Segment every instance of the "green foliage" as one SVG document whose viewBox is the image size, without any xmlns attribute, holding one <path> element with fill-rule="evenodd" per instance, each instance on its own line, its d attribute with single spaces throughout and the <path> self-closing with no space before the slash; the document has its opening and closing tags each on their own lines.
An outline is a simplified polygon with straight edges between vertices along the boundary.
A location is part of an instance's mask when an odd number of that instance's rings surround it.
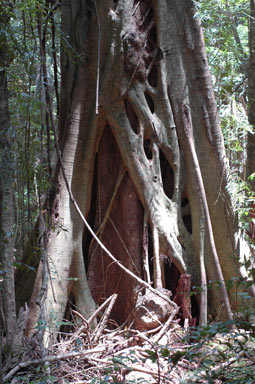
<svg viewBox="0 0 255 384">
<path fill-rule="evenodd" d="M 12 131 L 12 144 L 15 168 L 15 183 L 13 187 L 15 191 L 16 215 L 16 241 L 17 259 L 22 252 L 25 243 L 37 219 L 39 210 L 43 206 L 52 183 L 52 177 L 55 164 L 53 135 L 47 114 L 47 109 L 42 68 L 42 59 L 40 47 L 41 41 L 45 36 L 46 63 L 51 100 L 56 118 L 56 108 L 54 82 L 52 38 L 51 22 L 54 18 L 56 34 L 56 44 L 54 53 L 59 62 L 60 42 L 59 14 L 57 10 L 49 16 L 50 12 L 49 7 L 51 3 L 40 0 L 19 0 L 15 2 L 8 2 L 9 6 L 1 9 L 0 18 L 3 11 L 8 14 L 9 21 L 8 28 L 0 29 L 0 42 L 3 35 L 11 58 L 8 63 L 8 74 L 9 106 Z"/>
<path fill-rule="evenodd" d="M 217 379 L 219 382 L 238 383 L 243 384 L 248 383 L 252 383 L 254 379 L 253 374 L 254 370 L 255 344 L 255 327 L 246 322 L 242 321 L 229 321 L 225 323 L 215 323 L 209 326 L 203 327 L 199 327 L 183 339 L 189 346 L 185 353 L 185 359 L 197 362 L 197 367 L 187 374 L 185 378 L 180 382 L 185 383 L 198 383 L 202 381 L 208 383 L 215 383 Z M 229 326 L 234 327 L 229 332 Z"/>
<path fill-rule="evenodd" d="M 203 25 L 208 58 L 214 86 L 225 144 L 227 158 L 229 166 L 229 178 L 228 189 L 231 194 L 236 214 L 238 215 L 239 226 L 242 233 L 254 248 L 254 242 L 248 234 L 252 218 L 250 216 L 250 209 L 255 197 L 254 192 L 250 188 L 246 173 L 247 150 L 246 147 L 248 134 L 254 134 L 254 127 L 249 125 L 247 115 L 249 106 L 247 101 L 249 52 L 248 40 L 250 12 L 250 3 L 244 0 L 201 0 L 195 2 Z"/>
<path fill-rule="evenodd" d="M 195 1 L 204 27 L 204 31 L 210 67 L 214 79 L 214 83 L 217 96 L 221 99 L 221 103 L 228 100 L 225 98 L 233 94 L 243 80 L 245 75 L 241 66 L 245 64 L 248 56 L 248 23 L 249 3 L 244 0 L 219 0 L 215 1 L 211 0 L 207 1 L 204 0 L 200 1 Z"/>
<path fill-rule="evenodd" d="M 56 383 L 56 377 L 51 375 L 46 375 L 43 368 L 44 367 L 38 366 L 37 369 L 36 369 L 28 375 L 24 376 L 23 375 L 14 379 L 16 383 L 29 384 L 41 384 Z"/>
<path fill-rule="evenodd" d="M 211 383 L 222 382 L 243 384 L 250 383 L 254 383 L 255 353 L 255 327 L 246 321 L 231 321 L 215 323 L 202 327 L 196 327 L 188 333 L 179 341 L 178 346 L 169 345 L 165 346 L 156 345 L 152 348 L 144 351 L 147 355 L 147 359 L 160 364 L 161 366 L 167 364 L 169 375 L 175 367 L 182 367 L 184 360 L 190 369 L 183 369 L 178 382 L 182 384 L 195 383 Z M 141 375 L 140 379 L 130 380 L 118 381 L 119 374 L 123 368 L 132 371 L 131 365 L 135 360 L 135 350 L 127 354 L 112 359 L 112 365 L 109 360 L 109 366 L 104 369 L 104 372 L 98 373 L 98 377 L 91 379 L 90 384 L 115 383 L 124 383 L 128 384 L 145 382 Z"/>
</svg>

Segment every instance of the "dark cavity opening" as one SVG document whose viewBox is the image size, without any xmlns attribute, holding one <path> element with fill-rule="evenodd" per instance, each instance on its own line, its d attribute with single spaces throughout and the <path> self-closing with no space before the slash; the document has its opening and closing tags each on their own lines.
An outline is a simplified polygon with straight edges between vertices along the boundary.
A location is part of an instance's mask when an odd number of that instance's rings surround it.
<svg viewBox="0 0 255 384">
<path fill-rule="evenodd" d="M 149 53 L 151 53 L 155 48 L 151 42 L 147 39 L 146 46 L 146 51 Z"/>
<path fill-rule="evenodd" d="M 154 65 L 148 75 L 148 80 L 149 84 L 153 87 L 157 87 L 157 82 L 158 78 L 157 67 L 158 66 Z"/>
<path fill-rule="evenodd" d="M 150 159 L 151 161 L 152 157 L 151 142 L 149 138 L 148 140 L 144 140 L 144 151 L 146 156 L 149 161 Z"/>
<path fill-rule="evenodd" d="M 161 254 L 160 259 L 161 263 L 163 259 L 162 277 L 163 283 L 163 287 L 171 291 L 172 293 L 171 299 L 173 299 L 176 293 L 178 282 L 180 275 L 180 273 L 178 269 L 175 265 L 170 259 L 170 258 L 166 256 Z M 153 242 L 151 226 L 148 223 L 148 253 L 149 263 L 150 277 L 152 282 L 154 287 L 153 277 L 154 275 L 153 258 Z"/>
<path fill-rule="evenodd" d="M 98 179 L 97 174 L 98 176 L 98 154 L 96 154 L 94 168 L 93 180 L 92 184 L 91 203 L 90 208 L 87 219 L 88 222 L 91 227 L 94 228 L 96 215 L 97 190 Z M 84 227 L 82 244 L 83 250 L 83 254 L 85 267 L 86 271 L 88 271 L 89 263 L 89 256 L 88 258 L 90 244 L 92 239 L 92 236 L 85 226 Z"/>
<path fill-rule="evenodd" d="M 178 282 L 181 275 L 178 269 L 175 265 L 170 259 L 170 258 L 164 255 L 160 255 L 161 261 L 163 260 L 163 271 L 162 269 L 163 274 L 162 279 L 163 277 L 164 288 L 170 290 L 172 294 L 171 299 L 173 300 L 176 294 L 177 290 Z M 191 309 L 192 321 L 190 325 L 194 326 L 197 325 L 199 318 L 199 309 L 198 298 L 191 289 Z M 152 233 L 150 225 L 148 223 L 148 252 L 149 264 L 150 276 L 152 282 L 153 280 L 153 246 Z M 184 319 L 181 318 L 181 323 L 183 326 Z"/>
<path fill-rule="evenodd" d="M 155 46 L 157 42 L 157 34 L 155 26 L 153 27 L 152 27 L 148 35 L 148 38 L 150 42 L 151 42 L 153 46 Z"/>
<path fill-rule="evenodd" d="M 163 60 L 164 56 L 162 51 L 159 47 L 158 50 L 156 58 L 156 62 L 157 60 L 158 62 L 162 60 Z"/>
<path fill-rule="evenodd" d="M 153 115 L 154 112 L 154 102 L 151 96 L 147 93 L 145 93 L 145 97 L 150 110 Z"/>
<path fill-rule="evenodd" d="M 191 325 L 195 326 L 198 325 L 199 321 L 199 320 L 200 313 L 199 306 L 196 295 L 192 294 L 191 299 L 191 313 L 193 321 L 193 324 Z"/>
<path fill-rule="evenodd" d="M 73 324 L 72 326 L 73 319 L 71 310 L 76 309 L 75 304 L 75 299 L 73 293 L 71 292 L 68 299 L 66 307 L 65 312 L 63 319 L 64 320 L 63 323 L 60 328 L 60 336 L 58 337 L 61 337 L 61 333 L 71 333 L 73 330 Z"/>
<path fill-rule="evenodd" d="M 181 208 L 182 207 L 188 206 L 186 205 L 190 203 L 189 202 L 188 198 L 184 197 L 182 200 L 181 204 Z"/>
<path fill-rule="evenodd" d="M 134 133 L 137 134 L 139 133 L 139 122 L 135 112 L 134 111 L 131 105 L 126 98 L 124 101 L 126 113 L 131 127 Z"/>
<path fill-rule="evenodd" d="M 182 218 L 184 225 L 189 233 L 192 234 L 192 221 L 190 207 L 189 200 L 187 197 L 183 197 L 181 203 L 181 208 Z"/>
<path fill-rule="evenodd" d="M 141 29 L 145 31 L 148 26 L 152 20 L 154 15 L 153 12 L 152 8 L 146 12 L 143 18 L 142 23 Z"/>
<path fill-rule="evenodd" d="M 165 284 L 165 288 L 171 291 L 172 293 L 172 299 L 173 299 L 176 293 L 177 286 L 180 275 L 180 273 L 179 271 L 173 262 L 171 262 L 170 258 L 166 258 L 166 260 L 164 264 Z"/>
<path fill-rule="evenodd" d="M 172 295 L 171 299 L 173 300 L 176 294 L 179 279 L 181 275 L 179 271 L 173 262 L 168 258 L 164 265 L 165 281 L 165 288 L 171 291 Z M 190 326 L 195 326 L 198 324 L 199 318 L 199 312 L 200 314 L 199 308 L 198 299 L 197 295 L 192 292 L 192 286 L 191 288 L 191 298 L 190 296 L 191 304 L 191 313 L 192 319 L 190 323 Z M 180 325 L 183 326 L 184 322 L 184 317 L 183 319 L 181 315 L 181 319 Z"/>
<path fill-rule="evenodd" d="M 87 9 L 86 11 L 87 15 L 87 19 L 90 23 L 92 15 L 92 13 L 93 4 L 92 0 L 88 0 L 87 5 Z"/>
<path fill-rule="evenodd" d="M 164 155 L 162 151 L 160 151 L 160 159 L 161 175 L 163 184 L 163 188 L 166 195 L 169 199 L 172 199 L 174 191 L 174 174 L 173 170 L 168 161 Z"/>
<path fill-rule="evenodd" d="M 92 12 L 91 10 L 87 10 L 87 18 L 89 22 L 91 20 Z"/>
<path fill-rule="evenodd" d="M 143 18 L 147 13 L 150 7 L 150 5 L 148 1 L 144 0 L 145 1 L 140 1 L 139 4 L 140 13 Z M 137 0 L 136 3 L 138 2 Z"/>
</svg>

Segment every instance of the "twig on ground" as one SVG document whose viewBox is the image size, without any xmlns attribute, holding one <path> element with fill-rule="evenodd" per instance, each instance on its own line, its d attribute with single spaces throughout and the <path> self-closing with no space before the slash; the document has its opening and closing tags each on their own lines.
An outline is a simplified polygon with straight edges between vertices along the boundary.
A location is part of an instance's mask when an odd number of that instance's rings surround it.
<svg viewBox="0 0 255 384">
<path fill-rule="evenodd" d="M 105 301 L 90 317 L 87 321 L 88 325 L 90 325 L 99 313 L 111 302 L 112 298 L 115 295 L 112 295 L 106 300 Z M 79 328 L 77 332 L 74 333 L 68 342 L 69 344 L 73 342 L 73 340 L 77 337 L 85 330 L 86 330 L 86 325 L 83 325 L 83 326 Z"/>
<path fill-rule="evenodd" d="M 109 317 L 113 307 L 118 296 L 117 294 L 113 294 L 111 297 L 111 300 L 108 307 L 105 312 L 105 313 L 101 322 L 98 326 L 93 336 L 92 337 L 93 342 L 96 343 L 96 342 L 99 338 L 101 334 L 102 333 L 105 326 Z"/>
<path fill-rule="evenodd" d="M 156 334 L 153 338 L 153 342 L 155 343 L 159 342 L 159 341 L 168 330 L 174 318 L 177 314 L 179 309 L 177 308 L 173 310 L 173 311 L 164 325 L 158 334 Z"/>
<path fill-rule="evenodd" d="M 78 311 L 74 310 L 72 310 L 73 313 L 79 317 L 83 321 L 84 325 L 85 326 L 83 326 L 86 332 L 87 337 L 88 341 L 88 342 L 92 349 L 92 346 L 90 334 L 90 327 L 88 322 Z"/>
</svg>

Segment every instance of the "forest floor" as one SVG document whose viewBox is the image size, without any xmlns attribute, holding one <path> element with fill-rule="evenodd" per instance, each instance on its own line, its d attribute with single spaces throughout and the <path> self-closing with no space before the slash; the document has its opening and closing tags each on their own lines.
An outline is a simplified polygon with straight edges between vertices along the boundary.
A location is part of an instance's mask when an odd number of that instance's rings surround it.
<svg viewBox="0 0 255 384">
<path fill-rule="evenodd" d="M 115 323 L 103 316 L 94 330 L 80 314 L 75 326 L 72 321 L 72 333 L 62 333 L 59 341 L 49 349 L 43 351 L 35 338 L 29 341 L 19 361 L 5 367 L 2 382 L 15 384 L 20 383 L 41 384 L 46 383 L 101 384 L 105 383 L 130 384 L 140 383 L 149 384 L 166 384 L 211 383 L 218 384 L 222 383 L 255 384 L 255 327 L 244 322 L 232 325 L 228 323 L 213 323 L 205 327 L 184 328 L 179 325 L 179 320 L 170 318 L 157 328 L 149 331 L 141 331 L 135 330 L 130 326 L 117 327 Z"/>
</svg>

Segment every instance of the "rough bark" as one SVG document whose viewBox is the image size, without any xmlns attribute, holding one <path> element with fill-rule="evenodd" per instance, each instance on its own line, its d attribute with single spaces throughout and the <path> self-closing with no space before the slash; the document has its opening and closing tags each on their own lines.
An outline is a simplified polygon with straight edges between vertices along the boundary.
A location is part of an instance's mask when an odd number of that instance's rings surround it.
<svg viewBox="0 0 255 384">
<path fill-rule="evenodd" d="M 59 140 L 62 147 L 62 157 L 68 182 L 71 186 L 75 197 L 83 212 L 87 211 L 90 198 L 90 186 L 92 182 L 94 157 L 96 141 L 99 132 L 93 129 L 95 122 L 95 117 L 90 122 L 86 119 L 86 130 L 84 130 L 84 111 L 83 107 L 86 103 L 86 87 L 76 87 L 77 84 L 87 83 L 88 75 L 86 75 L 83 66 L 79 66 L 79 73 L 76 73 L 77 62 L 82 49 L 81 42 L 74 33 L 82 33 L 86 18 L 86 11 L 80 2 L 71 3 L 65 0 L 62 4 L 63 28 L 64 40 L 69 49 L 63 49 L 62 56 L 62 86 L 60 98 L 61 102 Z M 57 185 L 58 190 L 51 208 L 52 224 L 47 248 L 49 273 L 48 285 L 43 302 L 44 310 L 47 315 L 48 324 L 46 338 L 50 337 L 60 327 L 60 323 L 63 318 L 70 293 L 73 292 L 75 299 L 75 303 L 79 311 L 84 314 L 90 314 L 94 311 L 95 307 L 88 288 L 82 251 L 83 224 L 79 216 L 71 204 L 63 176 L 58 166 L 56 171 Z M 27 336 L 33 334 L 37 319 L 36 313 L 38 304 L 34 303 L 31 307 L 29 319 L 30 323 L 27 329 Z M 36 297 L 35 291 L 39 292 L 42 278 L 35 279 L 39 286 L 35 285 L 32 297 Z M 80 164 L 79 168 L 75 169 L 75 164 Z M 72 25 L 76 26 L 77 30 L 72 29 Z M 87 151 L 82 151 L 85 146 Z M 45 343 L 50 342 L 45 339 Z"/>
<path fill-rule="evenodd" d="M 195 14 L 195 8 L 191 0 L 151 0 L 130 1 L 122 0 L 73 1 L 66 0 L 61 3 L 64 35 L 72 48 L 62 53 L 62 88 L 60 98 L 60 142 L 62 146 L 62 159 L 69 184 L 83 214 L 87 216 L 95 232 L 112 253 L 127 267 L 141 277 L 146 269 L 146 280 L 152 279 L 156 288 L 172 284 L 175 290 L 177 283 L 176 272 L 190 274 L 192 286 L 203 287 L 208 280 L 208 312 L 223 319 L 230 318 L 239 301 L 226 291 L 225 281 L 240 276 L 234 238 L 235 224 L 226 188 L 227 178 L 224 148 L 206 56 L 201 26 Z M 49 324 L 48 331 L 55 333 L 63 317 L 70 292 L 74 294 L 76 307 L 87 317 L 94 307 L 90 292 L 97 304 L 114 293 L 119 295 L 112 312 L 113 319 L 119 323 L 127 319 L 130 309 L 134 304 L 137 284 L 119 270 L 83 228 L 83 223 L 71 204 L 61 170 L 57 172 L 58 190 L 52 211 L 53 221 L 47 248 L 50 275 L 44 301 Z M 206 323 L 206 311 L 203 311 L 202 324 Z M 201 305 L 206 305 L 206 297 L 202 295 Z M 164 260 L 169 260 L 171 267 L 166 267 Z M 90 291 L 87 282 L 85 264 L 87 271 Z"/>
<path fill-rule="evenodd" d="M 0 128 L 0 207 L 0 327 L 3 328 L 5 334 L 6 348 L 7 353 L 10 352 L 16 327 L 16 311 L 14 281 L 14 243 L 15 239 L 14 216 L 14 197 L 13 193 L 14 173 L 14 152 L 13 143 L 14 133 L 13 128 L 10 123 L 8 105 L 7 68 L 11 59 L 5 34 L 1 33 L 1 41 L 2 47 L 0 55 Z M 0 13 L 0 27 L 3 32 L 6 29 L 9 17 L 8 12 L 9 11 L 8 4 L 6 4 L 6 9 Z"/>
</svg>

